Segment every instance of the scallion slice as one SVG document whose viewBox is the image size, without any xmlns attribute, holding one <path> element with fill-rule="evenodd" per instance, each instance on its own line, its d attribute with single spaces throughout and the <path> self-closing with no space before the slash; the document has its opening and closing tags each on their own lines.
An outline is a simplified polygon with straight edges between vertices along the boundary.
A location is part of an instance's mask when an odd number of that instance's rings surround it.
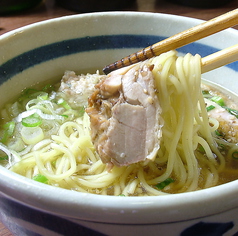
<svg viewBox="0 0 238 236">
<path fill-rule="evenodd" d="M 22 92 L 21 96 L 22 98 L 26 98 L 27 96 L 27 98 L 32 94 L 38 92 L 38 90 L 37 89 L 29 88 L 27 89 L 26 89 Z"/>
<path fill-rule="evenodd" d="M 222 108 L 226 109 L 229 113 L 233 115 L 237 118 L 238 118 L 238 111 L 234 109 L 229 108 L 225 106 Z"/>
<path fill-rule="evenodd" d="M 37 99 L 42 100 L 47 100 L 48 98 L 48 93 L 45 92 L 41 92 L 37 97 Z"/>
<path fill-rule="evenodd" d="M 222 136 L 222 134 L 217 130 L 215 130 L 215 134 L 218 136 Z"/>
<path fill-rule="evenodd" d="M 20 133 L 21 133 L 22 140 L 27 144 L 35 144 L 40 141 L 44 138 L 44 134 L 42 129 L 39 127 L 26 127 L 22 126 L 24 127 L 22 128 Z"/>
<path fill-rule="evenodd" d="M 223 107 L 224 105 L 225 107 L 225 103 L 222 97 L 218 96 L 214 96 L 211 98 L 211 102 L 212 101 Z"/>
<path fill-rule="evenodd" d="M 69 116 L 64 114 L 60 115 L 65 118 L 68 118 Z"/>
<path fill-rule="evenodd" d="M 45 184 L 49 182 L 48 181 L 47 177 L 43 176 L 45 175 L 37 174 L 39 175 L 35 175 L 32 179 L 38 182 L 45 183 Z"/>
<path fill-rule="evenodd" d="M 211 105 L 205 108 L 207 109 L 205 110 L 210 111 L 212 110 L 216 107 L 212 105 Z"/>
<path fill-rule="evenodd" d="M 42 90 L 42 91 L 49 92 L 47 93 L 54 91 L 55 90 L 55 86 L 50 84 L 47 84 L 47 86 L 46 84 Z"/>
<path fill-rule="evenodd" d="M 82 106 L 79 110 L 79 116 L 83 116 L 85 112 L 85 108 L 83 107 Z"/>
<path fill-rule="evenodd" d="M 61 105 L 67 110 L 71 109 L 70 105 L 62 98 L 60 98 L 57 102 L 58 105 Z"/>
<path fill-rule="evenodd" d="M 210 92 L 207 90 L 202 90 L 202 94 L 205 95 L 210 95 Z"/>
<path fill-rule="evenodd" d="M 8 123 L 4 124 L 3 129 L 4 127 L 4 134 L 2 139 L 1 140 L 2 143 L 6 143 L 10 136 L 11 137 L 13 135 L 15 127 L 15 122 L 11 121 L 12 122 L 6 122 Z"/>
<path fill-rule="evenodd" d="M 7 155 L 5 156 L 0 157 L 0 161 L 8 160 L 9 159 Z"/>
<path fill-rule="evenodd" d="M 198 146 L 197 150 L 201 153 L 205 153 L 205 150 L 203 146 L 202 145 L 198 145 Z"/>
<path fill-rule="evenodd" d="M 38 116 L 35 112 L 35 114 L 33 114 L 29 116 L 22 119 L 22 125 L 26 127 L 36 127 L 42 124 L 42 120 L 39 115 Z"/>
<path fill-rule="evenodd" d="M 232 154 L 232 158 L 238 160 L 238 151 L 234 151 Z"/>
<path fill-rule="evenodd" d="M 157 187 L 157 188 L 161 190 L 165 188 L 167 186 L 175 181 L 175 180 L 171 178 L 168 178 L 162 182 L 161 182 L 155 186 Z"/>
</svg>

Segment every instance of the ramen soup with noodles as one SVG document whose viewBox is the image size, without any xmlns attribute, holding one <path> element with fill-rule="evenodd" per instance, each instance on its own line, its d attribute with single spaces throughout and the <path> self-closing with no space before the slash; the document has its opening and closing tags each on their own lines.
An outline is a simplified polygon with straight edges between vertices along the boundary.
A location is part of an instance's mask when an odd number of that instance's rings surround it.
<svg viewBox="0 0 238 236">
<path fill-rule="evenodd" d="M 25 90 L 15 102 L 7 104 L 1 111 L 1 150 L 0 163 L 10 170 L 31 179 L 50 185 L 75 191 L 106 195 L 125 196 L 151 196 L 187 192 L 211 187 L 238 179 L 238 155 L 237 140 L 238 114 L 236 104 L 231 101 L 228 96 L 214 88 L 203 84 L 201 80 L 201 59 L 199 55 L 192 56 L 188 54 L 183 57 L 177 56 L 177 51 L 170 51 L 159 56 L 137 64 L 112 72 L 108 75 L 93 74 L 77 75 L 70 70 L 65 73 L 59 85 L 47 85 L 40 90 L 31 88 Z"/>
</svg>

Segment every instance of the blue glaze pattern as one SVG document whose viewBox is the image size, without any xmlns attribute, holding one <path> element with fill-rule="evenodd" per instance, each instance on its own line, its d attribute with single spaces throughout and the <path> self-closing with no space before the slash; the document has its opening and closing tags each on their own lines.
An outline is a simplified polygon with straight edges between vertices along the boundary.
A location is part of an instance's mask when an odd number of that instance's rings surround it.
<svg viewBox="0 0 238 236">
<path fill-rule="evenodd" d="M 48 235 L 65 235 L 76 236 L 80 235 L 85 236 L 104 236 L 104 234 L 85 227 L 79 224 L 74 223 L 70 221 L 57 216 L 56 216 L 28 207 L 6 198 L 0 197 L 0 210 L 1 208 L 0 216 L 0 220 L 16 235 L 39 236 L 45 236 L 47 235 L 38 234 L 39 230 L 47 232 Z M 36 226 L 37 232 L 24 228 L 17 224 L 15 219 L 19 219 L 27 224 L 31 224 L 32 226 Z"/>
<path fill-rule="evenodd" d="M 181 236 L 221 236 L 223 235 L 230 230 L 234 226 L 233 222 L 221 223 L 215 222 L 217 223 L 209 222 L 200 222 L 184 230 L 180 235 Z"/>
<path fill-rule="evenodd" d="M 153 44 L 164 39 L 165 38 L 160 36 L 146 35 L 103 35 L 105 36 L 100 36 L 77 38 L 58 42 L 44 46 L 42 46 L 26 52 L 6 62 L 0 66 L 0 84 L 1 84 L 12 77 L 25 70 L 38 64 L 51 60 L 66 56 L 83 52 L 100 50 L 130 48 L 143 48 Z M 217 49 L 215 48 L 197 43 L 193 43 L 177 49 L 179 52 L 186 53 L 190 52 L 193 56 L 194 54 L 199 53 L 203 57 L 217 51 Z M 238 62 L 228 65 L 228 67 L 238 72 Z"/>
</svg>

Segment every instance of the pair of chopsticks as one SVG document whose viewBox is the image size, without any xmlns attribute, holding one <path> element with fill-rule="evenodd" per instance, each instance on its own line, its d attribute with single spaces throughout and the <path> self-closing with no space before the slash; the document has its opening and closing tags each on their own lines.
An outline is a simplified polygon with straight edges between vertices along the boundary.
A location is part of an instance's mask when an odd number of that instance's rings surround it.
<svg viewBox="0 0 238 236">
<path fill-rule="evenodd" d="M 170 50 L 173 50 L 206 37 L 213 34 L 238 24 L 238 8 L 234 10 L 219 16 L 196 26 L 170 37 L 157 43 L 143 49 L 109 65 L 103 68 L 103 73 L 107 74 L 114 70 L 136 63 L 161 54 Z M 238 60 L 238 44 L 233 46 L 215 53 L 207 56 L 201 59 L 202 67 L 202 73 L 204 73 L 220 67 L 231 63 Z"/>
</svg>

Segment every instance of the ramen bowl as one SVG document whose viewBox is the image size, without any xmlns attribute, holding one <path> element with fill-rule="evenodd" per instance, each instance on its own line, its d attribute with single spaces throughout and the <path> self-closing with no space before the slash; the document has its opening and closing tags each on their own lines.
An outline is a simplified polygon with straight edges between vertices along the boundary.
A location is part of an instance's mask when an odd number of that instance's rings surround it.
<svg viewBox="0 0 238 236">
<path fill-rule="evenodd" d="M 10 171 L 0 165 L 0 211 L 1 221 L 16 235 L 111 235 L 115 236 L 124 235 L 165 235 L 170 236 L 185 235 L 235 235 L 238 231 L 238 180 L 229 183 L 207 189 L 192 192 L 159 196 L 141 197 L 130 197 L 106 196 L 77 192 L 46 185 L 26 178 Z M 66 70 L 72 70 L 79 73 L 92 72 L 138 50 L 200 23 L 201 20 L 172 15 L 136 12 L 108 12 L 74 15 L 36 23 L 13 31 L 0 36 L 0 100 L 1 106 L 14 98 L 25 88 L 48 81 L 59 81 Z M 236 44 L 238 37 L 238 32 L 233 29 L 229 29 L 178 49 L 179 53 L 183 54 L 189 52 L 193 54 L 198 53 L 203 57 L 220 49 Z M 226 88 L 232 96 L 237 92 L 238 84 L 238 64 L 237 62 L 202 75 L 204 79 L 219 86 Z"/>
</svg>

